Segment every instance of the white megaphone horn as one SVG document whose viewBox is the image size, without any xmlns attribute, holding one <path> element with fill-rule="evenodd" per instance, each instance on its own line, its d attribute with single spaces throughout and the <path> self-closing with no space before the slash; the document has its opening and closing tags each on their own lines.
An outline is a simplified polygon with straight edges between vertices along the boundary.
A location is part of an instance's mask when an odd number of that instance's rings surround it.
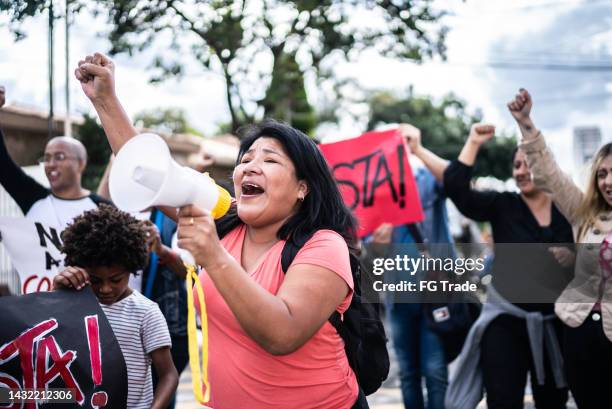
<svg viewBox="0 0 612 409">
<path fill-rule="evenodd" d="M 144 133 L 131 138 L 119 151 L 113 163 L 109 179 L 109 187 L 111 198 L 118 208 L 130 212 L 142 211 L 153 206 L 159 206 L 180 207 L 192 204 L 209 211 L 216 220 L 226 214 L 231 204 L 231 198 L 228 192 L 217 184 L 206 174 L 199 173 L 193 169 L 177 164 L 172 158 L 167 144 L 160 136 L 150 133 Z"/>
<path fill-rule="evenodd" d="M 206 174 L 199 173 L 193 169 L 179 165 L 172 158 L 167 144 L 160 136 L 150 133 L 144 133 L 134 137 L 124 144 L 117 154 L 112 166 L 109 179 L 109 189 L 111 198 L 118 208 L 130 212 L 140 212 L 154 206 L 180 207 L 192 204 L 209 211 L 216 220 L 226 214 L 230 207 L 231 197 L 227 191 L 218 185 Z M 174 242 L 172 247 L 178 249 L 182 259 L 189 264 L 195 264 L 193 256 L 188 252 L 179 248 Z"/>
</svg>

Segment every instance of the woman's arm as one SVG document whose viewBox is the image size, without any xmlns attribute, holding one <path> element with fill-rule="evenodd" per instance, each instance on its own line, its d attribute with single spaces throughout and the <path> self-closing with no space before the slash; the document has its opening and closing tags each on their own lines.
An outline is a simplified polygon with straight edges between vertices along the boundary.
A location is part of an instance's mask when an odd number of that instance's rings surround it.
<svg viewBox="0 0 612 409">
<path fill-rule="evenodd" d="M 158 380 L 154 393 L 154 399 L 151 406 L 151 409 L 162 409 L 166 408 L 177 388 L 179 379 L 177 371 L 174 365 L 169 347 L 162 347 L 151 352 L 150 355 Z"/>
<path fill-rule="evenodd" d="M 530 113 L 533 103 L 530 95 L 527 90 L 521 88 L 518 94 L 516 94 L 514 99 L 507 104 L 507 106 L 511 114 L 517 123 L 521 132 L 523 138 L 521 142 L 534 141 L 540 132 L 535 126 L 530 117 Z"/>
<path fill-rule="evenodd" d="M 411 153 L 421 160 L 439 182 L 443 181 L 443 176 L 445 169 L 449 166 L 449 161 L 442 158 L 422 146 L 421 141 L 421 133 L 419 129 L 409 124 L 400 124 L 400 131 L 410 149 Z"/>
<path fill-rule="evenodd" d="M 103 175 L 99 183 L 97 190 L 97 195 L 98 195 L 106 199 L 111 200 L 109 188 L 109 182 L 110 172 L 112 168 L 112 163 L 115 155 L 111 154 Z"/>
<path fill-rule="evenodd" d="M 495 217 L 496 211 L 496 201 L 500 197 L 500 193 L 492 191 L 478 191 L 472 188 L 471 185 L 473 166 L 481 146 L 493 137 L 495 128 L 491 125 L 481 124 L 474 124 L 471 128 L 470 133 L 463 148 L 458 157 L 458 161 L 453 161 L 447 168 L 444 173 L 444 187 L 446 195 L 451 199 L 459 211 L 466 217 L 479 221 L 490 221 Z"/>
<path fill-rule="evenodd" d="M 214 221 L 208 212 L 192 206 L 187 206 L 181 209 L 179 216 L 179 246 L 191 252 L 197 263 L 204 267 L 219 292 L 246 333 L 266 351 L 275 355 L 284 355 L 295 351 L 310 339 L 322 326 L 346 297 L 350 290 L 348 284 L 334 272 L 324 267 L 308 264 L 297 264 L 290 267 L 277 294 L 272 294 L 252 280 L 241 266 L 221 245 L 217 236 Z"/>
<path fill-rule="evenodd" d="M 458 157 L 458 160 L 465 165 L 472 167 L 474 165 L 478 154 L 483 144 L 493 138 L 495 131 L 495 126 L 488 124 L 482 124 L 478 123 L 471 126 L 470 133 L 467 140 Z"/>
<path fill-rule="evenodd" d="M 82 89 L 85 94 L 91 101 L 98 114 L 112 149 L 115 155 L 123 145 L 123 144 L 138 133 L 123 108 L 115 92 L 115 82 L 114 63 L 107 57 L 100 53 L 96 53 L 92 56 L 88 56 L 83 60 L 79 61 L 78 67 L 75 71 L 76 78 L 80 81 Z"/>
<path fill-rule="evenodd" d="M 531 109 L 533 104 L 531 97 L 527 90 L 521 89 L 514 99 L 508 103 L 508 108 L 520 128 L 522 139 L 519 147 L 525 153 L 527 162 L 533 177 L 533 181 L 538 188 L 551 193 L 553 200 L 563 214 L 572 225 L 577 223 L 577 211 L 581 204 L 583 196 L 582 192 L 573 181 L 570 176 L 564 173 L 556 162 L 541 133 L 535 126 L 530 116 Z"/>
</svg>

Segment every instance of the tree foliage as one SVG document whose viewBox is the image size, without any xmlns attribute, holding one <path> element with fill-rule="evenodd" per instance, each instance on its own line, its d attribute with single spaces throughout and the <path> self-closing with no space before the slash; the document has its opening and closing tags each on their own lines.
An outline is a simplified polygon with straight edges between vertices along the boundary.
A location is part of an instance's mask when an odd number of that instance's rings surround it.
<svg viewBox="0 0 612 409">
<path fill-rule="evenodd" d="M 234 131 L 241 125 L 276 113 L 287 100 L 276 102 L 277 93 L 273 86 L 275 68 L 294 60 L 302 74 L 310 70 L 320 81 L 333 80 L 333 65 L 340 59 L 355 59 L 363 50 L 372 49 L 387 57 L 417 61 L 437 55 L 444 56 L 446 28 L 437 23 L 443 12 L 434 9 L 432 0 L 211 0 L 206 1 L 188 0 L 71 0 L 73 10 L 89 10 L 109 18 L 110 28 L 111 54 L 127 52 L 131 55 L 151 48 L 156 54 L 152 61 L 153 81 L 184 74 L 186 57 L 190 55 L 202 64 L 205 69 L 221 74 L 226 82 L 226 101 Z M 21 21 L 45 10 L 50 0 L 0 0 L 0 11 L 8 11 L 14 30 L 18 31 Z M 291 106 L 300 105 L 298 92 Z"/>
<path fill-rule="evenodd" d="M 284 54 L 275 60 L 271 83 L 266 96 L 262 103 L 267 116 L 283 121 L 302 131 L 307 134 L 311 134 L 316 126 L 317 122 L 317 118 L 314 109 L 308 100 L 304 82 L 304 76 L 297 63 L 294 55 L 288 54 Z"/>
<path fill-rule="evenodd" d="M 449 160 L 456 159 L 466 140 L 472 124 L 481 121 L 481 113 L 472 114 L 467 111 L 465 102 L 452 95 L 448 95 L 437 104 L 430 97 L 414 96 L 410 90 L 407 96 L 399 97 L 387 92 L 379 92 L 372 95 L 369 100 L 370 114 L 368 125 L 369 130 L 383 124 L 398 123 L 409 123 L 419 128 L 422 133 L 422 142 L 424 146 L 440 156 Z M 475 169 L 475 174 L 480 176 L 484 175 L 491 176 L 504 180 L 511 176 L 511 153 L 516 145 L 515 136 L 499 135 L 483 146 L 479 154 Z"/>
<path fill-rule="evenodd" d="M 112 152 L 103 129 L 101 125 L 97 122 L 95 118 L 86 114 L 84 117 L 84 122 L 79 128 L 76 138 L 82 142 L 87 150 L 88 158 L 87 165 L 82 178 L 82 183 L 85 188 L 94 191 L 96 191 L 102 176 L 104 172 Z"/>
</svg>

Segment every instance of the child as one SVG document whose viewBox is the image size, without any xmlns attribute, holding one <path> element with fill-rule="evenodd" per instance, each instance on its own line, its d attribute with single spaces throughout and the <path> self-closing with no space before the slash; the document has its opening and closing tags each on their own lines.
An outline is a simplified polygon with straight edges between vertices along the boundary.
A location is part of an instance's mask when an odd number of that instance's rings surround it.
<svg viewBox="0 0 612 409">
<path fill-rule="evenodd" d="M 148 251 L 144 224 L 128 214 L 108 205 L 101 205 L 98 209 L 89 211 L 75 218 L 62 234 L 66 268 L 54 278 L 54 288 L 73 288 L 79 290 L 90 284 L 116 336 L 127 366 L 128 382 L 127 408 L 165 408 L 169 402 L 178 385 L 178 374 L 173 364 L 170 351 L 171 343 L 167 325 L 157 305 L 136 291 L 128 287 L 129 275 L 143 268 L 147 262 Z M 160 379 L 153 395 L 151 372 L 151 361 Z"/>
</svg>

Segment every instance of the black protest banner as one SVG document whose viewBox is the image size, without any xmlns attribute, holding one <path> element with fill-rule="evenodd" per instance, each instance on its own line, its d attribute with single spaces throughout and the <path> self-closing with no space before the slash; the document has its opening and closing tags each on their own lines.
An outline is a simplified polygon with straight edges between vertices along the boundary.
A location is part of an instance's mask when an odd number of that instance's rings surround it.
<svg viewBox="0 0 612 409">
<path fill-rule="evenodd" d="M 43 391 L 56 388 L 67 388 L 73 390 L 74 406 L 85 408 L 125 408 L 127 399 L 127 373 L 124 359 L 111 328 L 90 287 L 78 291 L 66 290 L 0 298 L 0 314 L 2 321 L 0 328 L 0 389 Z M 0 407 L 14 409 L 65 408 L 67 404 L 54 402 L 52 398 L 48 403 L 37 401 Z"/>
</svg>

